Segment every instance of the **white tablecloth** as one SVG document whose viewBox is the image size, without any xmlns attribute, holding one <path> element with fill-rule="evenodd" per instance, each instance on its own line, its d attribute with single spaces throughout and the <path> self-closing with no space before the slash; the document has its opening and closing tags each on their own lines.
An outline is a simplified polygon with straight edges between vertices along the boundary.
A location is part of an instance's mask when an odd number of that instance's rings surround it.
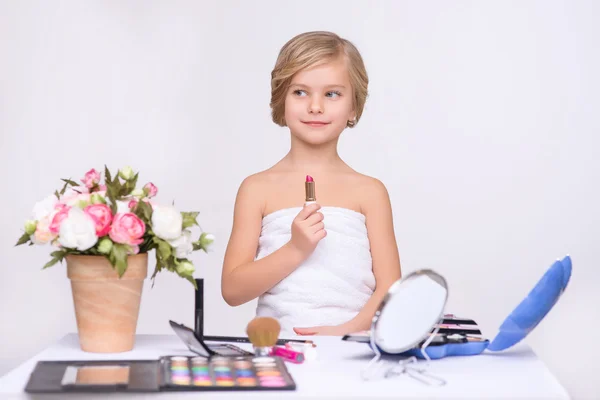
<svg viewBox="0 0 600 400">
<path fill-rule="evenodd" d="M 448 383 L 440 388 L 427 386 L 405 375 L 389 379 L 365 382 L 361 379 L 360 373 L 373 355 L 365 344 L 345 342 L 338 337 L 311 337 L 317 344 L 318 358 L 298 365 L 286 363 L 297 385 L 297 391 L 266 392 L 262 391 L 248 392 L 238 391 L 220 392 L 162 392 L 154 394 L 111 394 L 109 398 L 183 398 L 222 399 L 243 398 L 362 398 L 366 399 L 387 398 L 464 398 L 481 399 L 487 398 L 554 399 L 569 399 L 568 393 L 527 345 L 521 344 L 510 350 L 498 354 L 487 352 L 477 356 L 453 357 L 432 361 L 429 367 L 431 372 L 444 378 Z M 191 354 L 176 335 L 137 335 L 134 351 L 115 354 L 100 354 L 86 353 L 80 350 L 76 334 L 69 334 L 56 343 L 0 378 L 0 398 L 40 398 L 27 394 L 23 390 L 37 360 L 108 360 L 131 359 L 155 359 L 163 355 Z M 107 397 L 105 395 L 88 395 L 84 397 Z M 66 398 L 62 395 L 42 398 Z M 240 347 L 252 348 L 241 343 Z"/>
</svg>

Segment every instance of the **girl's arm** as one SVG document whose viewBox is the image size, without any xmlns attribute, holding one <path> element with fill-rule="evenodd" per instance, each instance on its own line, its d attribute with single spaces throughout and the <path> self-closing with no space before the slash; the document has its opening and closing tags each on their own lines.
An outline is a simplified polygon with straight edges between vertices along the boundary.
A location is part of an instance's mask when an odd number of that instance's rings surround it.
<svg viewBox="0 0 600 400">
<path fill-rule="evenodd" d="M 356 317 L 347 323 L 350 332 L 353 332 L 370 329 L 372 318 L 391 285 L 401 277 L 401 269 L 398 249 L 394 231 L 392 210 L 388 192 L 383 183 L 373 178 L 368 191 L 369 195 L 365 202 L 364 212 L 366 217 L 366 221 L 373 263 L 373 271 L 376 281 L 376 288 L 372 296 Z"/>
<path fill-rule="evenodd" d="M 263 192 L 258 187 L 257 177 L 253 176 L 244 180 L 240 187 L 236 198 L 232 231 L 225 255 L 224 260 L 221 284 L 222 297 L 231 306 L 241 305 L 258 297 L 270 289 L 296 269 L 312 251 L 320 239 L 325 236 L 324 231 L 318 232 L 316 224 L 320 224 L 320 213 L 313 215 L 320 207 L 314 204 L 303 209 L 295 219 L 292 228 L 292 240 L 269 255 L 259 260 L 255 261 L 259 238 L 262 226 L 263 208 L 263 200 L 256 195 Z"/>
</svg>

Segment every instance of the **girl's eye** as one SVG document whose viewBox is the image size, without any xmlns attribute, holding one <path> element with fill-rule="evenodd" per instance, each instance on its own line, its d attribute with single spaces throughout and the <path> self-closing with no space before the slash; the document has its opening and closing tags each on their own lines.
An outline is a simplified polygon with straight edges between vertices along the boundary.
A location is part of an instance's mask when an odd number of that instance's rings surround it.
<svg viewBox="0 0 600 400">
<path fill-rule="evenodd" d="M 332 91 L 330 92 L 326 93 L 327 97 L 331 97 L 333 98 L 341 96 L 341 93 L 337 91 Z"/>
<path fill-rule="evenodd" d="M 294 95 L 298 96 L 302 96 L 306 95 L 306 92 L 304 90 L 300 90 L 298 89 L 293 92 Z"/>
</svg>

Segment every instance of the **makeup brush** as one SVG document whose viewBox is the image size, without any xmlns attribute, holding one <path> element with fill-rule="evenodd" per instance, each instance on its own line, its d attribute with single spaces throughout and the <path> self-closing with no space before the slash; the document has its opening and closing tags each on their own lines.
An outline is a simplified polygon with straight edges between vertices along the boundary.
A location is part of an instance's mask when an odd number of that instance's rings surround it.
<svg viewBox="0 0 600 400">
<path fill-rule="evenodd" d="M 256 317 L 247 326 L 246 332 L 251 343 L 253 344 L 255 355 L 260 356 L 267 356 L 271 353 L 272 347 L 276 345 L 281 329 L 279 322 L 275 319 L 270 317 Z"/>
</svg>

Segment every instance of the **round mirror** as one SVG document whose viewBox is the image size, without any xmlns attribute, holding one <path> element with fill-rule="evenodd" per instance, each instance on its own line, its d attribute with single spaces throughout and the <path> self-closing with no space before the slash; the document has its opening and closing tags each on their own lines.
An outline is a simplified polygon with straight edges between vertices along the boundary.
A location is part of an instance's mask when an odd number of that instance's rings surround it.
<svg viewBox="0 0 600 400">
<path fill-rule="evenodd" d="M 442 318 L 448 295 L 448 290 L 446 281 L 442 276 L 431 270 L 418 270 L 397 281 L 391 286 L 374 316 L 371 329 L 372 338 L 377 346 L 386 353 L 397 354 L 408 350 L 416 346 L 427 337 L 434 327 Z"/>
</svg>

